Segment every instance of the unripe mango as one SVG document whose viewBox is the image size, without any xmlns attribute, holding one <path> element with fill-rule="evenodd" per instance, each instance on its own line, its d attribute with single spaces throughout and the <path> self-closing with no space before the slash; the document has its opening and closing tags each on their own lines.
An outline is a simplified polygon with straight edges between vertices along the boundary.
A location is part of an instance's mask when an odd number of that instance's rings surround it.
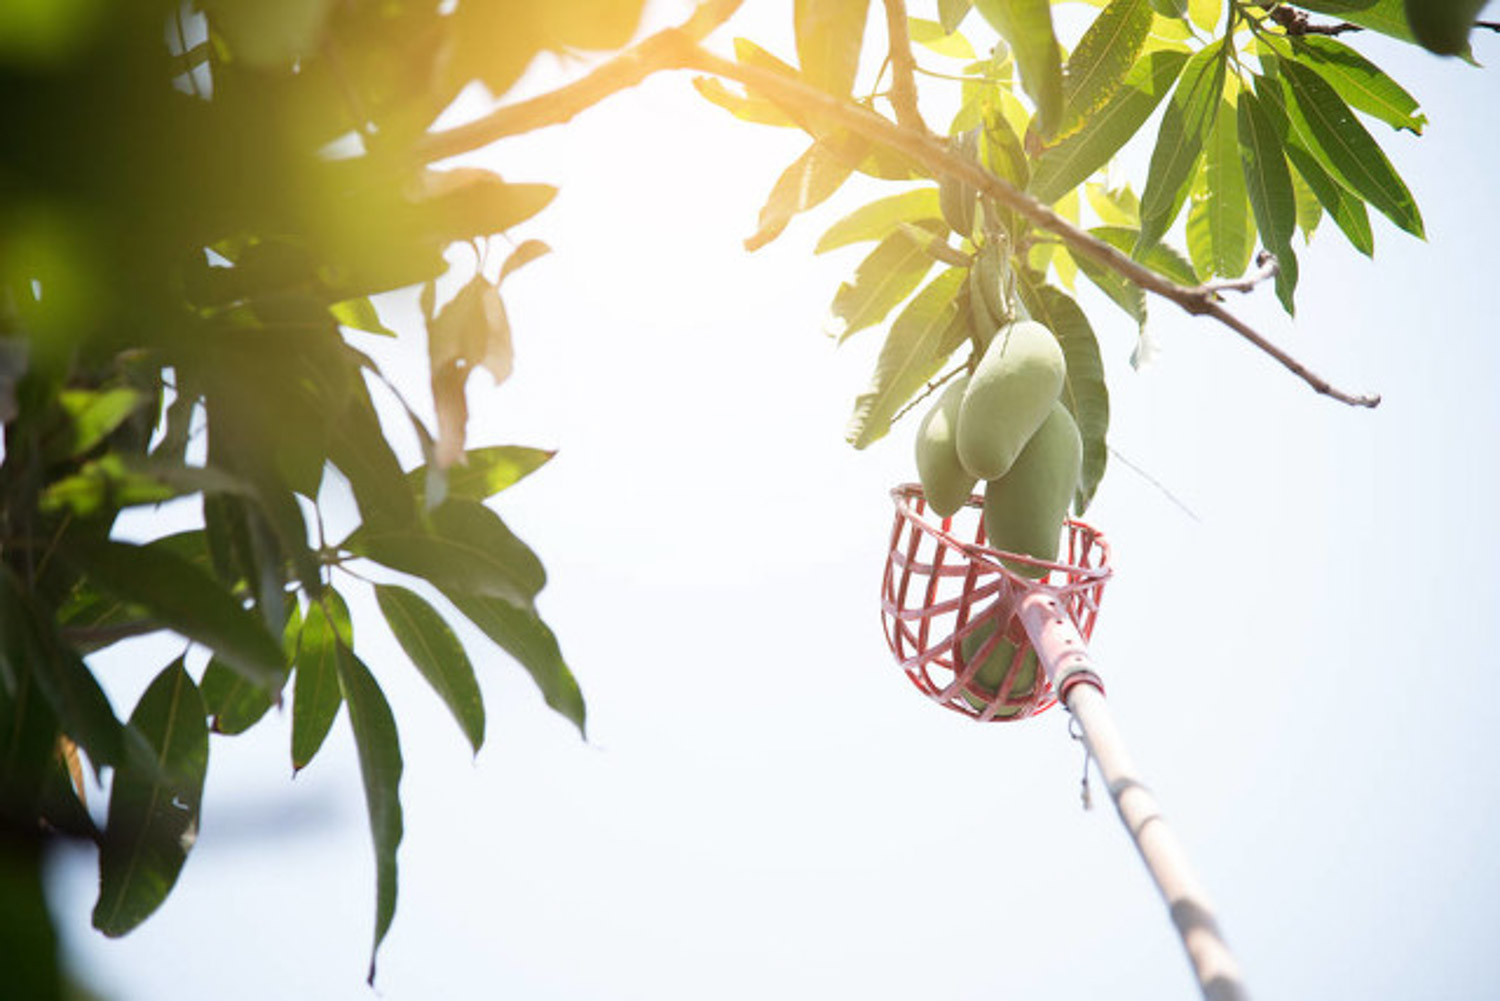
<svg viewBox="0 0 1500 1001">
<path fill-rule="evenodd" d="M 982 709 L 997 692 L 1015 657 L 1017 647 L 1008 639 L 1002 636 L 971 678 L 971 686 L 983 690 L 983 696 L 967 691 L 963 692 L 965 698 L 975 709 Z M 1026 697 L 1034 692 L 1039 676 L 1037 655 L 1034 650 L 1029 650 L 1016 670 L 1016 676 L 1007 697 L 1018 699 Z M 996 624 L 994 619 L 981 624 L 961 640 L 959 645 L 966 665 L 979 655 L 986 641 L 995 632 Z M 995 713 L 997 717 L 1014 716 L 1018 709 L 1003 707 Z"/>
<path fill-rule="evenodd" d="M 962 466 L 979 479 L 992 480 L 1005 476 L 1031 437 L 1045 421 L 1063 386 L 1066 366 L 1060 344 L 1046 327 L 1033 321 L 1021 321 L 997 332 L 973 373 L 961 405 L 958 423 L 957 450 Z"/>
<path fill-rule="evenodd" d="M 1061 528 L 1081 475 L 1082 439 L 1070 413 L 1060 401 L 1054 401 L 1049 414 L 1004 477 L 987 483 L 982 515 L 989 547 L 1049 561 L 1057 560 Z M 1045 577 L 1046 570 L 1013 561 L 1005 561 L 1016 572 L 1032 577 Z"/>
<path fill-rule="evenodd" d="M 967 472 L 959 461 L 956 448 L 956 434 L 960 406 L 968 383 L 968 376 L 961 376 L 947 388 L 924 418 L 916 436 L 916 463 L 924 494 L 931 509 L 943 517 L 951 516 L 966 504 L 978 479 Z"/>
</svg>

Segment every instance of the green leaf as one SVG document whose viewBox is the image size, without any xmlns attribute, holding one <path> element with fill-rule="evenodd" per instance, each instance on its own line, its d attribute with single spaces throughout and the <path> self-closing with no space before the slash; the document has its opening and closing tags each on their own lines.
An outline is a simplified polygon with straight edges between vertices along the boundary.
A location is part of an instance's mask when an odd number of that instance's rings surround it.
<svg viewBox="0 0 1500 1001">
<path fill-rule="evenodd" d="M 1063 108 L 1063 81 L 1061 57 L 1052 22 L 1050 0 L 976 0 L 975 5 L 986 20 L 996 29 L 1012 50 L 1021 75 L 1023 87 L 1037 107 L 1036 129 L 1043 139 L 1048 139 L 1059 123 Z"/>
<path fill-rule="evenodd" d="M 18 677 L 5 678 L 6 684 L 0 684 L 0 823 L 6 830 L 20 830 L 35 826 L 42 804 L 47 775 L 56 763 L 58 738 L 58 721 L 37 689 L 36 681 L 27 673 Z"/>
<path fill-rule="evenodd" d="M 1291 118 L 1312 144 L 1310 151 L 1334 176 L 1402 229 L 1418 237 L 1425 237 L 1421 215 L 1409 191 L 1382 151 L 1335 90 L 1315 71 L 1295 61 L 1278 61 L 1288 100 L 1286 106 Z"/>
<path fill-rule="evenodd" d="M 397 851 L 403 836 L 403 821 L 399 790 L 403 764 L 395 721 L 388 703 L 375 679 L 368 669 L 348 647 L 340 644 L 337 649 L 338 682 L 347 705 L 362 776 L 376 859 L 376 910 L 371 959 L 367 980 L 373 986 L 376 970 L 376 955 L 394 917 L 397 899 Z"/>
<path fill-rule="evenodd" d="M 974 61 L 976 55 L 970 42 L 955 30 L 946 29 L 940 22 L 916 17 L 908 17 L 908 31 L 911 41 L 921 45 L 938 54 L 952 58 Z"/>
<path fill-rule="evenodd" d="M 853 167 L 823 142 L 815 143 L 780 175 L 759 215 L 758 231 L 743 242 L 747 250 L 754 251 L 775 239 L 795 216 L 821 203 L 838 190 L 853 172 Z"/>
<path fill-rule="evenodd" d="M 1299 0 L 1297 6 L 1309 11 L 1326 14 L 1377 32 L 1408 42 L 1416 42 L 1407 18 L 1403 0 Z M 1434 0 L 1420 0 L 1424 5 Z M 1435 0 L 1440 4 L 1449 0 Z"/>
<path fill-rule="evenodd" d="M 166 548 L 101 540 L 68 544 L 64 553 L 95 585 L 121 599 L 146 609 L 166 627 L 208 648 L 249 679 L 263 685 L 279 687 L 285 675 L 280 645 L 258 620 L 204 571 Z"/>
<path fill-rule="evenodd" d="M 1365 203 L 1329 174 L 1312 151 L 1313 143 L 1302 125 L 1287 113 L 1285 90 L 1278 79 L 1259 76 L 1255 82 L 1261 108 L 1278 132 L 1287 158 L 1353 246 L 1367 256 L 1373 256 L 1373 236 Z"/>
<path fill-rule="evenodd" d="M 882 240 L 904 223 L 915 223 L 927 220 L 938 221 L 942 219 L 938 189 L 928 186 L 884 197 L 863 205 L 829 227 L 820 238 L 813 251 L 819 254 L 858 242 Z"/>
<path fill-rule="evenodd" d="M 1397 130 L 1404 129 L 1420 135 L 1427 121 L 1426 115 L 1418 114 L 1419 102 L 1394 80 L 1350 47 L 1332 38 L 1315 35 L 1292 37 L 1293 52 L 1312 64 L 1327 83 L 1352 107 L 1384 122 Z"/>
<path fill-rule="evenodd" d="M 1189 0 L 1189 15 L 1193 24 L 1204 32 L 1213 32 L 1223 12 L 1224 0 Z"/>
<path fill-rule="evenodd" d="M 1023 273 L 1018 283 L 1018 290 L 1031 317 L 1050 329 L 1062 345 L 1067 371 L 1061 398 L 1077 424 L 1083 443 L 1082 475 L 1074 500 L 1074 511 L 1080 516 L 1085 512 L 1104 474 L 1108 456 L 1106 439 L 1109 420 L 1109 398 L 1096 337 L 1084 313 L 1074 300 L 1056 288 L 1039 283 L 1036 276 Z"/>
<path fill-rule="evenodd" d="M 1135 65 L 1110 100 L 1092 117 L 1082 130 L 1046 150 L 1033 166 L 1028 190 L 1043 203 L 1051 204 L 1081 184 L 1105 165 L 1141 128 L 1161 101 L 1171 90 L 1188 59 L 1187 53 L 1169 50 L 1150 52 Z"/>
<path fill-rule="evenodd" d="M 973 6 L 973 0 L 938 0 L 939 21 L 944 31 L 949 33 L 956 32 Z"/>
<path fill-rule="evenodd" d="M 1150 9 L 1163 17 L 1179 19 L 1188 15 L 1188 0 L 1150 0 Z"/>
<path fill-rule="evenodd" d="M 137 926 L 163 902 L 175 883 L 197 833 L 202 794 L 208 761 L 208 737 L 203 703 L 181 657 L 162 671 L 145 691 L 130 718 L 129 727 L 144 740 L 144 747 L 126 756 L 115 772 L 100 857 L 100 892 L 93 914 L 93 926 L 109 937 L 119 937 Z"/>
<path fill-rule="evenodd" d="M 852 281 L 843 283 L 837 291 L 831 307 L 832 316 L 844 323 L 838 337 L 841 342 L 857 332 L 877 323 L 916 289 L 934 263 L 924 244 L 907 231 L 898 229 L 881 241 L 857 268 Z M 931 232 L 946 232 L 946 224 L 932 223 Z"/>
<path fill-rule="evenodd" d="M 1469 35 L 1479 14 L 1488 0 L 1405 0 L 1404 7 L 1409 26 L 1417 42 L 1430 51 L 1443 55 L 1461 56 L 1469 54 Z"/>
<path fill-rule="evenodd" d="M 199 688 L 207 714 L 212 718 L 212 731 L 226 735 L 236 735 L 247 730 L 261 719 L 273 706 L 281 704 L 281 689 L 274 690 L 254 684 L 219 659 L 213 657 L 205 668 Z M 288 665 L 294 663 L 301 633 L 302 619 L 300 607 L 292 602 L 291 612 L 283 634 L 283 651 Z"/>
<path fill-rule="evenodd" d="M 1288 312 L 1293 312 L 1292 299 L 1296 277 L 1295 263 L 1290 270 L 1284 266 L 1288 259 L 1295 260 L 1290 242 L 1296 227 L 1295 193 L 1279 137 L 1272 122 L 1253 95 L 1247 91 L 1240 94 L 1237 112 L 1239 144 L 1243 167 L 1243 178 L 1263 243 L 1283 265 L 1277 276 L 1277 292 Z"/>
<path fill-rule="evenodd" d="M 1142 255 L 1160 240 L 1176 218 L 1186 197 L 1203 148 L 1221 99 L 1225 74 L 1224 44 L 1221 38 L 1192 56 L 1183 71 L 1181 79 L 1164 113 L 1151 159 L 1141 203 L 1141 235 L 1135 254 Z"/>
<path fill-rule="evenodd" d="M 439 589 L 495 598 L 528 610 L 545 582 L 545 569 L 532 551 L 506 527 L 500 517 L 480 503 L 453 497 L 432 512 L 430 532 L 417 528 L 373 531 L 363 527 L 343 543 L 348 550 L 394 569 L 429 581 Z"/>
<path fill-rule="evenodd" d="M 352 645 L 352 626 L 347 607 L 337 592 L 327 588 L 319 600 L 310 603 L 300 632 L 294 675 L 291 752 L 294 773 L 309 764 L 324 742 L 342 703 L 337 666 L 339 647 Z"/>
<path fill-rule="evenodd" d="M 1237 120 L 1235 108 L 1226 101 L 1221 101 L 1205 149 L 1205 184 L 1204 207 L 1210 251 L 1211 274 L 1237 279 L 1246 272 L 1254 250 L 1255 234 L 1245 175 L 1240 159 L 1243 134 Z"/>
<path fill-rule="evenodd" d="M 731 89 L 716 77 L 698 77 L 693 79 L 693 86 L 703 98 L 723 108 L 741 120 L 756 124 L 783 127 L 794 127 L 797 123 L 776 104 L 768 100 L 743 94 Z"/>
<path fill-rule="evenodd" d="M 562 656 L 555 637 L 551 631 L 533 611 L 520 609 L 500 600 L 445 590 L 444 594 L 456 607 L 491 639 L 514 658 L 528 671 L 540 690 L 547 705 L 574 723 L 583 735 L 585 728 L 585 705 L 577 683 Z"/>
<path fill-rule="evenodd" d="M 796 0 L 794 7 L 794 27 L 797 54 L 803 77 L 808 84 L 840 97 L 846 96 L 851 92 L 858 69 L 866 24 L 869 0 Z"/>
<path fill-rule="evenodd" d="M 390 628 L 411 661 L 449 708 L 477 754 L 484 741 L 485 713 L 481 695 L 472 666 L 461 644 L 441 615 L 419 596 L 404 588 L 388 585 L 376 585 L 375 592 L 379 606 Z"/>
<path fill-rule="evenodd" d="M 416 503 L 401 467 L 386 438 L 367 390 L 362 383 L 357 386 L 355 397 L 334 429 L 329 442 L 329 456 L 348 479 L 364 523 L 368 527 L 410 526 L 416 519 Z"/>
<path fill-rule="evenodd" d="M 1147 304 L 1144 290 L 1112 269 L 1097 263 L 1080 253 L 1075 259 L 1078 269 L 1101 291 L 1135 321 L 1138 327 L 1144 327 L 1147 319 Z"/>
<path fill-rule="evenodd" d="M 1301 229 L 1306 243 L 1310 241 L 1322 217 L 1323 209 L 1315 193 L 1300 174 L 1293 167 L 1290 172 L 1295 196 L 1297 228 Z"/>
<path fill-rule="evenodd" d="M 896 412 L 936 374 L 955 346 L 950 331 L 958 317 L 958 296 L 967 278 L 967 268 L 948 268 L 914 297 L 893 322 L 876 365 L 870 388 L 858 397 L 845 436 L 856 449 L 863 449 L 886 434 Z"/>
<path fill-rule="evenodd" d="M 340 325 L 362 331 L 392 337 L 396 336 L 395 332 L 385 326 L 380 319 L 374 306 L 368 297 L 360 297 L 333 304 L 329 308 L 330 313 Z"/>
<path fill-rule="evenodd" d="M 525 446 L 507 445 L 467 450 L 463 464 L 445 470 L 447 497 L 480 501 L 504 490 L 525 478 L 552 458 L 556 451 Z M 424 465 L 412 470 L 407 476 L 412 492 L 419 496 L 426 494 L 428 467 Z"/>
<path fill-rule="evenodd" d="M 90 451 L 128 419 L 146 402 L 144 395 L 134 389 L 116 388 L 103 390 L 62 390 L 57 397 L 70 422 L 72 434 L 64 446 L 55 452 L 56 458 L 72 458 Z"/>
<path fill-rule="evenodd" d="M 1111 0 L 1093 21 L 1068 59 L 1064 80 L 1064 114 L 1060 134 L 1068 134 L 1082 125 L 1112 97 L 1139 57 L 1152 24 L 1152 10 L 1146 0 Z"/>
<path fill-rule="evenodd" d="M 1189 287 L 1199 284 L 1203 278 L 1179 252 L 1168 245 L 1159 243 L 1145 256 L 1141 263 L 1178 284 Z M 1116 226 L 1102 226 L 1091 229 L 1091 233 L 1122 252 L 1128 253 L 1138 242 L 1138 231 L 1132 227 Z"/>
</svg>

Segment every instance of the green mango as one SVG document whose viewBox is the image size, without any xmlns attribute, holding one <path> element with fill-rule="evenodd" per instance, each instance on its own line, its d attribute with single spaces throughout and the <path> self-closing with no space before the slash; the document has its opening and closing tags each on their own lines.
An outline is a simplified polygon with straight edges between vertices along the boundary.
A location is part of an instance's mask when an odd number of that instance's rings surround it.
<svg viewBox="0 0 1500 1001">
<path fill-rule="evenodd" d="M 1072 416 L 1060 401 L 1054 401 L 1049 413 L 1004 477 L 987 482 L 983 507 L 983 520 L 989 547 L 1053 562 L 1058 557 L 1061 529 L 1081 474 L 1082 440 Z M 1042 578 L 1046 572 L 1042 568 L 1007 560 L 1006 565 L 1025 576 Z"/>
<path fill-rule="evenodd" d="M 973 372 L 960 408 L 957 438 L 957 454 L 964 468 L 978 479 L 993 480 L 1005 475 L 1057 401 L 1067 372 L 1061 346 L 1049 329 L 1033 320 L 1014 323 L 996 334 Z"/>
<path fill-rule="evenodd" d="M 980 689 L 990 698 L 996 693 L 1014 659 L 1017 648 L 1008 638 L 1002 637 L 971 678 L 971 685 Z M 1035 690 L 1040 674 L 1036 652 L 1030 649 L 1016 670 L 1016 676 L 1009 693 L 1010 698 L 1024 698 Z M 965 665 L 979 654 L 984 644 L 997 628 L 994 619 L 983 623 L 959 642 Z M 965 690 L 964 697 L 975 709 L 984 709 L 989 698 Z M 996 712 L 996 717 L 1008 717 L 1016 715 L 1019 709 L 1005 707 Z"/>
<path fill-rule="evenodd" d="M 969 376 L 960 376 L 945 390 L 924 418 L 917 432 L 915 448 L 918 473 L 929 507 L 943 517 L 950 517 L 966 504 L 978 479 L 966 471 L 959 461 L 956 448 L 956 433 L 960 406 L 969 380 Z"/>
</svg>

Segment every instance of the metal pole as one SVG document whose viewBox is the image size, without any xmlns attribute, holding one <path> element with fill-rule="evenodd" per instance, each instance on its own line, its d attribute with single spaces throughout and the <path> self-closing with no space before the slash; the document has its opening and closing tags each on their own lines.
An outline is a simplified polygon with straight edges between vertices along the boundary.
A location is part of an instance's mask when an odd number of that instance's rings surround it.
<svg viewBox="0 0 1500 1001">
<path fill-rule="evenodd" d="M 1085 742 L 1107 786 L 1118 813 L 1164 899 L 1205 999 L 1212 1001 L 1247 1001 L 1248 996 L 1236 961 L 1222 937 L 1212 909 L 1179 841 L 1167 824 L 1154 797 L 1131 762 L 1111 716 L 1085 642 L 1056 592 L 1038 587 L 1021 600 L 1018 612 L 1055 692 L 1080 725 Z"/>
</svg>

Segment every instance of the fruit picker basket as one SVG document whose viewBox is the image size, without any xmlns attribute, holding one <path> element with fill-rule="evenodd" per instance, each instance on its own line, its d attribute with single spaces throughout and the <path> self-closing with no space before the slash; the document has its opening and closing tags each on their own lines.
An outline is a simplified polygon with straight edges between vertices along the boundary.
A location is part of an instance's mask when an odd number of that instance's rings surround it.
<svg viewBox="0 0 1500 1001">
<path fill-rule="evenodd" d="M 892 489 L 896 513 L 882 584 L 882 619 L 887 641 L 900 666 L 920 691 L 946 708 L 983 722 L 1026 719 L 1051 707 L 1058 700 L 1039 663 L 1017 611 L 1023 597 L 1041 587 L 1055 595 L 1085 639 L 1091 636 L 1105 585 L 1111 573 L 1108 544 L 1099 532 L 1080 521 L 1066 521 L 1065 562 L 1051 562 L 988 548 L 981 513 L 982 498 L 975 496 L 948 519 L 929 511 L 921 486 L 909 483 Z"/>
</svg>

